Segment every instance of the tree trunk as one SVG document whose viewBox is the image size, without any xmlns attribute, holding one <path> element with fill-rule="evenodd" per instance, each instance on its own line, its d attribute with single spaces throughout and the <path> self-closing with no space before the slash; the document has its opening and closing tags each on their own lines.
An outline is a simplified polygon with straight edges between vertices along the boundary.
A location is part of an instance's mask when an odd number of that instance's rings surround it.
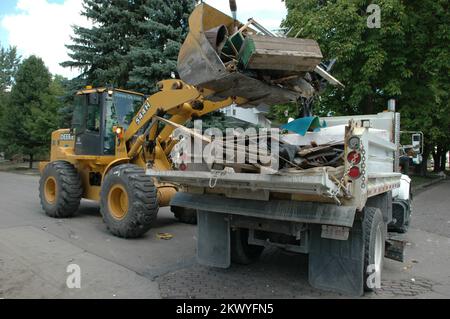
<svg viewBox="0 0 450 319">
<path fill-rule="evenodd" d="M 423 158 L 421 164 L 417 165 L 415 165 L 415 170 L 416 174 L 423 176 L 427 175 L 427 165 L 428 159 L 431 153 L 431 148 L 429 145 L 425 145 L 423 152 Z"/>
<path fill-rule="evenodd" d="M 440 161 L 440 165 L 441 171 L 445 171 L 446 170 L 447 158 L 447 153 L 449 151 L 445 148 L 443 148 L 441 155 Z"/>
<path fill-rule="evenodd" d="M 33 154 L 29 154 L 29 169 L 32 169 L 33 167 Z"/>
<path fill-rule="evenodd" d="M 440 170 L 440 156 L 439 147 L 434 151 L 432 152 L 433 162 L 433 172 L 439 172 Z"/>
</svg>

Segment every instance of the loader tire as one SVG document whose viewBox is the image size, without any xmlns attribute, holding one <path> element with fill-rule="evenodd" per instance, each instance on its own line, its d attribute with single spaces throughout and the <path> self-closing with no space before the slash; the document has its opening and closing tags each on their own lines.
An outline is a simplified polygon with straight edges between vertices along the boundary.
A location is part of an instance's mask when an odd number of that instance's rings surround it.
<svg viewBox="0 0 450 319">
<path fill-rule="evenodd" d="M 368 286 L 368 280 L 374 270 L 373 267 L 368 271 L 370 265 L 374 265 L 375 270 L 378 274 L 380 281 L 384 261 L 386 230 L 386 226 L 383 220 L 383 216 L 379 208 L 367 207 L 364 210 L 363 228 L 364 240 L 364 291 L 373 291 L 376 287 Z"/>
<path fill-rule="evenodd" d="M 248 229 L 239 228 L 230 230 L 231 250 L 231 261 L 234 263 L 246 265 L 250 264 L 257 260 L 261 255 L 265 247 L 261 246 L 252 245 L 248 244 Z"/>
<path fill-rule="evenodd" d="M 39 193 L 41 205 L 47 215 L 54 218 L 66 218 L 71 217 L 75 214 L 79 207 L 83 191 L 80 177 L 75 167 L 67 161 L 56 161 L 48 164 L 45 168 L 40 178 L 39 187 Z"/>
<path fill-rule="evenodd" d="M 138 166 L 130 164 L 124 164 L 113 168 L 109 171 L 104 180 L 101 191 L 101 199 L 100 210 L 104 221 L 108 229 L 113 235 L 123 238 L 138 238 L 145 234 L 152 226 L 157 217 L 158 209 L 157 190 L 151 178 L 145 174 L 144 169 Z"/>
<path fill-rule="evenodd" d="M 176 219 L 183 223 L 188 224 L 196 225 L 197 223 L 197 211 L 193 209 L 186 208 L 177 206 L 173 206 L 172 205 L 171 210 L 173 212 Z"/>
</svg>

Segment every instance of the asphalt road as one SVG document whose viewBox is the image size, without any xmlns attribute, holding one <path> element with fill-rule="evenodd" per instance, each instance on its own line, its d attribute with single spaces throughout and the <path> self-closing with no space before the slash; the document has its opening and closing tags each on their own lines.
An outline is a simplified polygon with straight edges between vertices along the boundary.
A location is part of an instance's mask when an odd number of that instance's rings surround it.
<svg viewBox="0 0 450 319">
<path fill-rule="evenodd" d="M 250 266 L 233 266 L 225 271 L 199 266 L 195 261 L 196 227 L 178 223 L 167 209 L 161 209 L 156 225 L 144 238 L 133 240 L 119 239 L 109 234 L 99 214 L 98 204 L 84 200 L 77 215 L 70 219 L 51 219 L 45 215 L 39 205 L 37 177 L 0 172 L 0 298 L 228 298 L 296 298 L 345 297 L 324 292 L 310 287 L 307 281 L 307 256 L 288 254 L 278 250 L 270 250 L 264 253 L 260 261 Z M 450 298 L 450 180 L 425 190 L 415 198 L 414 213 L 411 229 L 406 238 L 409 242 L 407 250 L 407 260 L 404 264 L 386 259 L 381 289 L 375 293 L 366 294 L 365 298 Z M 67 266 L 73 264 L 79 265 L 81 269 L 81 289 L 69 289 L 66 284 Z M 170 233 L 174 237 L 170 240 L 160 239 L 157 233 Z"/>
</svg>

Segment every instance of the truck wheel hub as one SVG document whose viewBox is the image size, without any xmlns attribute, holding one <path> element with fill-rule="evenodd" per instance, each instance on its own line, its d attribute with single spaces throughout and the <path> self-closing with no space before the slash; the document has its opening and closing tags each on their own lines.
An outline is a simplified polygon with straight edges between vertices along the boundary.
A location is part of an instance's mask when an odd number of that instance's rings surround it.
<svg viewBox="0 0 450 319">
<path fill-rule="evenodd" d="M 376 231 L 375 246 L 374 252 L 375 254 L 374 258 L 375 270 L 377 273 L 381 273 L 382 264 L 383 256 L 383 238 L 382 231 L 381 227 L 378 227 Z"/>
</svg>

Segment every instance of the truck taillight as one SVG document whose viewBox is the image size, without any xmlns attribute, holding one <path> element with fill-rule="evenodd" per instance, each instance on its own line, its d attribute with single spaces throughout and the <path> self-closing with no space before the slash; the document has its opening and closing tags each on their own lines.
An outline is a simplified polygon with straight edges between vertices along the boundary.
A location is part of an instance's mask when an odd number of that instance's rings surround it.
<svg viewBox="0 0 450 319">
<path fill-rule="evenodd" d="M 359 178 L 361 174 L 359 167 L 355 166 L 354 166 L 350 168 L 348 175 L 350 178 L 355 179 Z"/>
<path fill-rule="evenodd" d="M 357 151 L 353 151 L 349 153 L 347 157 L 348 162 L 352 163 L 356 165 L 360 163 L 361 161 L 361 157 L 360 153 L 356 152 Z"/>
<path fill-rule="evenodd" d="M 349 148 L 353 150 L 356 150 L 360 148 L 360 138 L 356 136 L 353 136 L 349 138 L 348 143 Z"/>
</svg>

